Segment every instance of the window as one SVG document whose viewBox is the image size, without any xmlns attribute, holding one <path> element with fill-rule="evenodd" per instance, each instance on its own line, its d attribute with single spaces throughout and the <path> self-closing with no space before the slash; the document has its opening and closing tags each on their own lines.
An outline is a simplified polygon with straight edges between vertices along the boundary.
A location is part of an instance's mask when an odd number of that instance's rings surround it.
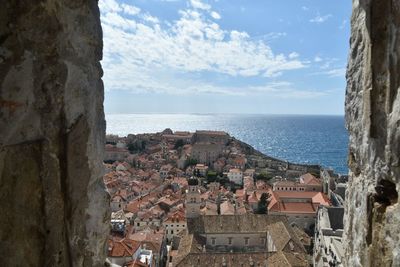
<svg viewBox="0 0 400 267">
<path fill-rule="evenodd" d="M 175 231 L 171 230 L 171 234 L 174 234 L 174 232 Z"/>
<path fill-rule="evenodd" d="M 228 245 L 232 245 L 232 237 L 228 237 Z"/>
<path fill-rule="evenodd" d="M 264 245 L 266 244 L 266 239 L 267 238 L 263 237 L 261 239 L 260 237 L 261 244 Z"/>
<path fill-rule="evenodd" d="M 140 223 L 137 223 L 137 226 L 140 226 Z"/>
<path fill-rule="evenodd" d="M 211 244 L 214 245 L 216 244 L 216 238 L 211 238 Z"/>
<path fill-rule="evenodd" d="M 246 246 L 249 245 L 249 239 L 250 238 L 246 237 L 244 238 L 244 242 Z"/>
</svg>

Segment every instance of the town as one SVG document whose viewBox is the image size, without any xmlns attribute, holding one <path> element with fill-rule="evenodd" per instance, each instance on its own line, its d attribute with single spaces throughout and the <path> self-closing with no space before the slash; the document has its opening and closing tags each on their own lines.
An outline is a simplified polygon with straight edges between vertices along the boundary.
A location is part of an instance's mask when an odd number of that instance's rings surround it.
<svg viewBox="0 0 400 267">
<path fill-rule="evenodd" d="M 216 266 L 342 266 L 343 249 L 342 244 L 344 204 L 347 176 L 335 174 L 333 170 L 323 168 L 317 165 L 296 164 L 264 155 L 250 146 L 221 131 L 174 132 L 169 128 L 160 133 L 129 135 L 125 137 L 107 135 L 104 164 L 107 170 L 103 180 L 110 196 L 111 230 L 107 245 L 107 261 L 110 266 L 132 267 Z"/>
</svg>

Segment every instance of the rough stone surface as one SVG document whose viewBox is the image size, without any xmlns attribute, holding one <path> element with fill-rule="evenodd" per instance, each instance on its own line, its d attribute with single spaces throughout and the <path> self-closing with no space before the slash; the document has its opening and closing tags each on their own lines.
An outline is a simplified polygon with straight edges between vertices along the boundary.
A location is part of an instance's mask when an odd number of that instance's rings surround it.
<svg viewBox="0 0 400 267">
<path fill-rule="evenodd" d="M 353 12 L 351 22 L 351 44 L 347 74 L 346 117 L 347 125 L 350 135 L 349 161 L 350 173 L 350 186 L 346 197 L 345 218 L 345 266 L 400 266 L 400 209 L 398 197 L 400 186 L 400 97 L 399 89 L 400 79 L 400 0 L 353 0 Z"/>
<path fill-rule="evenodd" d="M 95 0 L 5 0 L 1 2 L 0 17 L 0 215 L 0 266 L 99 266 L 104 264 L 105 254 L 105 243 L 108 231 L 107 197 L 101 179 L 103 172 L 102 161 L 105 127 L 103 107 L 103 86 L 101 78 L 102 36 L 98 6 Z"/>
</svg>

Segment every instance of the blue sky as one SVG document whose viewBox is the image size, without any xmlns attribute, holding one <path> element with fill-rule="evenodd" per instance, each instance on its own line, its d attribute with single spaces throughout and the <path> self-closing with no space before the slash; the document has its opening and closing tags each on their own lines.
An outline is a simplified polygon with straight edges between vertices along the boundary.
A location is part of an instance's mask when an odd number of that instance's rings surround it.
<svg viewBox="0 0 400 267">
<path fill-rule="evenodd" d="M 345 0 L 330 1 L 325 0 L 132 0 L 100 0 L 101 18 L 104 38 L 104 52 L 102 64 L 104 70 L 105 100 L 105 113 L 223 113 L 284 114 L 344 114 L 345 72 L 348 50 L 351 1 Z"/>
</svg>

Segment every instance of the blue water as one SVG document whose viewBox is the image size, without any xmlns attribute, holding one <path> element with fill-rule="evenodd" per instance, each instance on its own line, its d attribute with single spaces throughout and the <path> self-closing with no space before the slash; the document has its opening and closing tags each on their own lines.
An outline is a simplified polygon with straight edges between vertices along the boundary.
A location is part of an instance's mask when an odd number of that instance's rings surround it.
<svg viewBox="0 0 400 267">
<path fill-rule="evenodd" d="M 159 132 L 170 127 L 173 131 L 178 130 L 190 131 L 201 130 L 220 130 L 228 132 L 230 135 L 251 145 L 258 150 L 270 156 L 298 163 L 319 164 L 326 167 L 332 167 L 337 173 L 347 174 L 347 156 L 348 134 L 344 126 L 344 116 L 317 116 L 295 115 L 255 115 L 177 114 L 110 114 L 106 116 L 108 134 L 116 134 L 123 136 L 130 134 Z"/>
</svg>

